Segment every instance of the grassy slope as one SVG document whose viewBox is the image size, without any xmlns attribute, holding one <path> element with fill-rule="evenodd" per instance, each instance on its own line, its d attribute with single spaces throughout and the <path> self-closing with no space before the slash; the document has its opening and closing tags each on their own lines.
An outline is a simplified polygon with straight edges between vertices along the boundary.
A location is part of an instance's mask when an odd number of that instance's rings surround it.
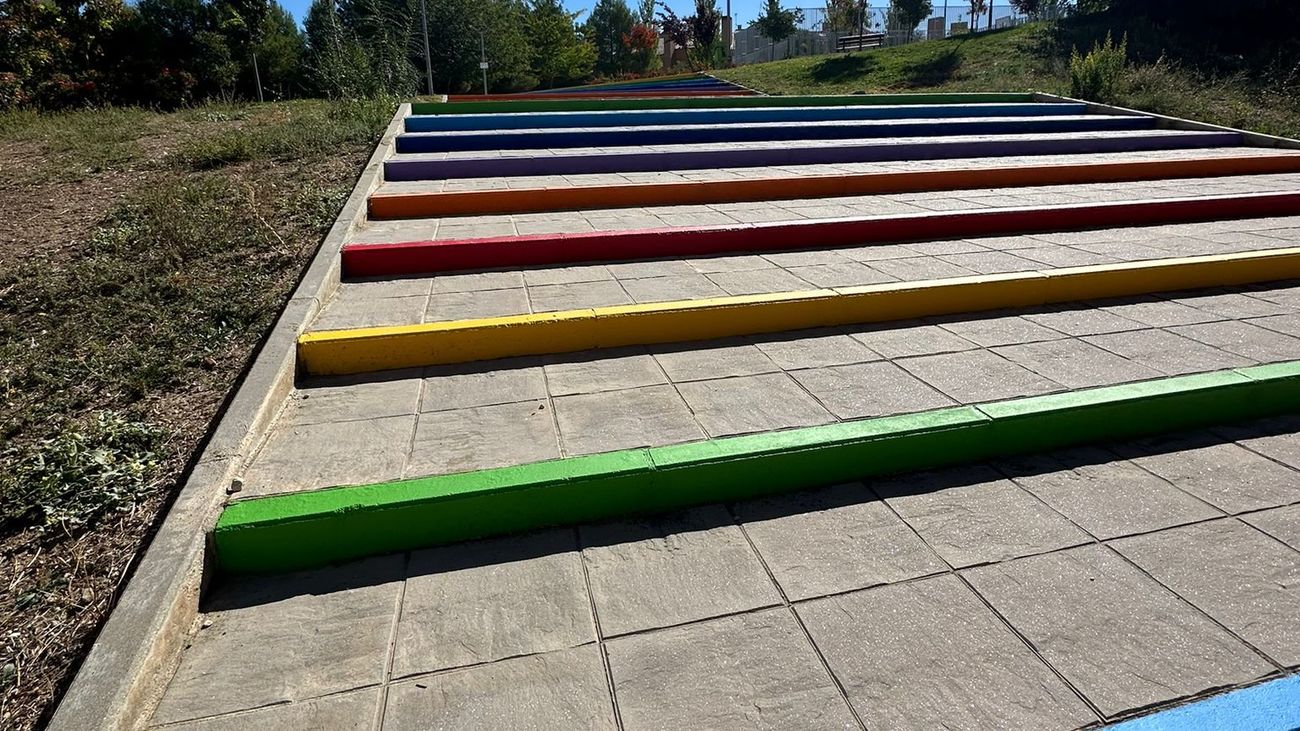
<svg viewBox="0 0 1300 731">
<path fill-rule="evenodd" d="M 842 55 L 804 57 L 719 71 L 716 75 L 773 94 L 809 94 L 905 91 L 1039 91 L 1069 95 L 1069 54 L 1077 44 L 1084 50 L 1105 28 L 1065 24 L 1056 29 L 1035 23 L 1017 28 Z M 1241 74 L 1219 76 L 1199 73 L 1160 56 L 1158 52 L 1134 59 L 1112 98 L 1101 101 L 1273 134 L 1300 138 L 1300 91 L 1293 76 L 1280 81 Z M 1116 36 L 1124 35 L 1125 28 L 1114 28 Z"/>
<path fill-rule="evenodd" d="M 167 114 L 132 109 L 0 115 L 0 278 L 0 557 L 5 577 L 0 593 L 0 729 L 24 729 L 39 726 L 110 606 L 116 591 L 257 342 L 269 326 L 340 206 L 394 107 L 389 103 L 333 103 L 312 101 L 256 106 L 209 106 Z"/>
</svg>

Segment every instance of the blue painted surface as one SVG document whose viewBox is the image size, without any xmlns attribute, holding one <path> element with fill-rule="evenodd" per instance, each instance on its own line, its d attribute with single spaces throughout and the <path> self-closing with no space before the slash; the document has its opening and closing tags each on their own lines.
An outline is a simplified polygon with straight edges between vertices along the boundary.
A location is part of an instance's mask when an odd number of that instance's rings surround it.
<svg viewBox="0 0 1300 731">
<path fill-rule="evenodd" d="M 1209 698 L 1189 704 L 1110 726 L 1111 731 L 1293 731 L 1300 728 L 1300 676 L 1293 675 L 1258 685 Z"/>
<path fill-rule="evenodd" d="M 1193 132 L 1173 134 L 1154 134 L 1137 132 L 1096 138 L 1047 138 L 1020 140 L 967 140 L 927 141 L 902 144 L 890 140 L 809 147 L 794 145 L 756 149 L 743 148 L 705 151 L 625 152 L 567 155 L 429 160 L 395 158 L 385 162 L 385 179 L 396 181 L 518 176 L 703 169 L 909 160 L 1094 153 L 1233 147 L 1242 145 L 1242 134 L 1235 132 Z"/>
<path fill-rule="evenodd" d="M 694 126 L 623 129 L 514 131 L 449 134 L 443 133 L 399 134 L 395 151 L 402 153 L 573 148 L 781 141 L 798 141 L 958 135 L 987 135 L 1145 130 L 1156 127 L 1155 118 L 1136 116 L 1097 117 L 1090 118 L 1032 118 L 1001 120 L 982 119 L 854 121 L 838 123 L 797 123 L 763 126 Z"/>
<path fill-rule="evenodd" d="M 992 104 L 956 104 L 838 107 L 813 107 L 659 110 L 592 112 L 562 112 L 408 116 L 405 121 L 405 132 L 463 131 L 668 125 L 800 122 L 849 120 L 932 119 L 988 116 L 1013 117 L 1079 115 L 1087 112 L 1087 105 L 1068 103 L 996 103 Z"/>
</svg>

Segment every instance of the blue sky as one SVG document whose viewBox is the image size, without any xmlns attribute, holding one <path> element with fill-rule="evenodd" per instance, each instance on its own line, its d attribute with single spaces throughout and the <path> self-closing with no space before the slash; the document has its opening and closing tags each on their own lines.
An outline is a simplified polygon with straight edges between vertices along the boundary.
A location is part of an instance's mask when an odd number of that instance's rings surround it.
<svg viewBox="0 0 1300 731">
<path fill-rule="evenodd" d="M 757 17 L 762 0 L 732 0 L 732 13 L 734 17 L 746 23 Z M 301 23 L 312 0 L 279 0 L 282 5 Z M 681 17 L 694 13 L 694 0 L 668 0 L 667 4 Z M 564 5 L 572 11 L 587 10 L 594 4 L 594 0 L 564 0 Z M 825 0 L 804 0 L 803 4 L 811 6 L 821 6 Z M 725 13 L 726 0 L 717 0 L 719 9 Z M 629 0 L 629 5 L 635 9 L 635 0 Z M 793 6 L 788 2 L 782 2 L 786 6 Z M 586 19 L 584 14 L 579 21 Z"/>
</svg>

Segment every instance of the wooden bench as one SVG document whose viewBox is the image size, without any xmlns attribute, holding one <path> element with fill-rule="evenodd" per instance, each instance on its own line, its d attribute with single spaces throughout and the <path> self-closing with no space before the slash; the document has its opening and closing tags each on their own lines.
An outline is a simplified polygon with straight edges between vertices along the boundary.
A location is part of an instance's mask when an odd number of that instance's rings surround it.
<svg viewBox="0 0 1300 731">
<path fill-rule="evenodd" d="M 867 34 L 844 36 L 839 37 L 836 42 L 836 52 L 842 52 L 872 48 L 881 47 L 884 43 L 886 37 L 884 33 L 865 33 Z"/>
</svg>

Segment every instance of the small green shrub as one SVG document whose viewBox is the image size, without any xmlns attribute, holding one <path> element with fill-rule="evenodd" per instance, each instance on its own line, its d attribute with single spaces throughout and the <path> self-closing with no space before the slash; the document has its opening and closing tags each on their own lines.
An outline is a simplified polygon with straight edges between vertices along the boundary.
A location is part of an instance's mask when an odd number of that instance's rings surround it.
<svg viewBox="0 0 1300 731">
<path fill-rule="evenodd" d="M 157 486 L 159 464 L 155 451 L 163 436 L 162 431 L 151 425 L 129 421 L 113 412 L 100 412 L 95 420 L 87 425 L 69 423 L 56 435 L 23 449 L 11 448 L 0 455 L 0 525 L 15 523 L 71 528 L 89 524 L 108 513 L 128 511 Z"/>
<path fill-rule="evenodd" d="M 1110 101 L 1114 98 L 1115 90 L 1123 76 L 1127 58 L 1127 34 L 1116 44 L 1108 32 L 1104 41 L 1095 43 L 1092 49 L 1085 55 L 1081 55 L 1077 48 L 1073 50 L 1070 61 L 1071 95 L 1076 98 L 1102 102 Z"/>
</svg>

